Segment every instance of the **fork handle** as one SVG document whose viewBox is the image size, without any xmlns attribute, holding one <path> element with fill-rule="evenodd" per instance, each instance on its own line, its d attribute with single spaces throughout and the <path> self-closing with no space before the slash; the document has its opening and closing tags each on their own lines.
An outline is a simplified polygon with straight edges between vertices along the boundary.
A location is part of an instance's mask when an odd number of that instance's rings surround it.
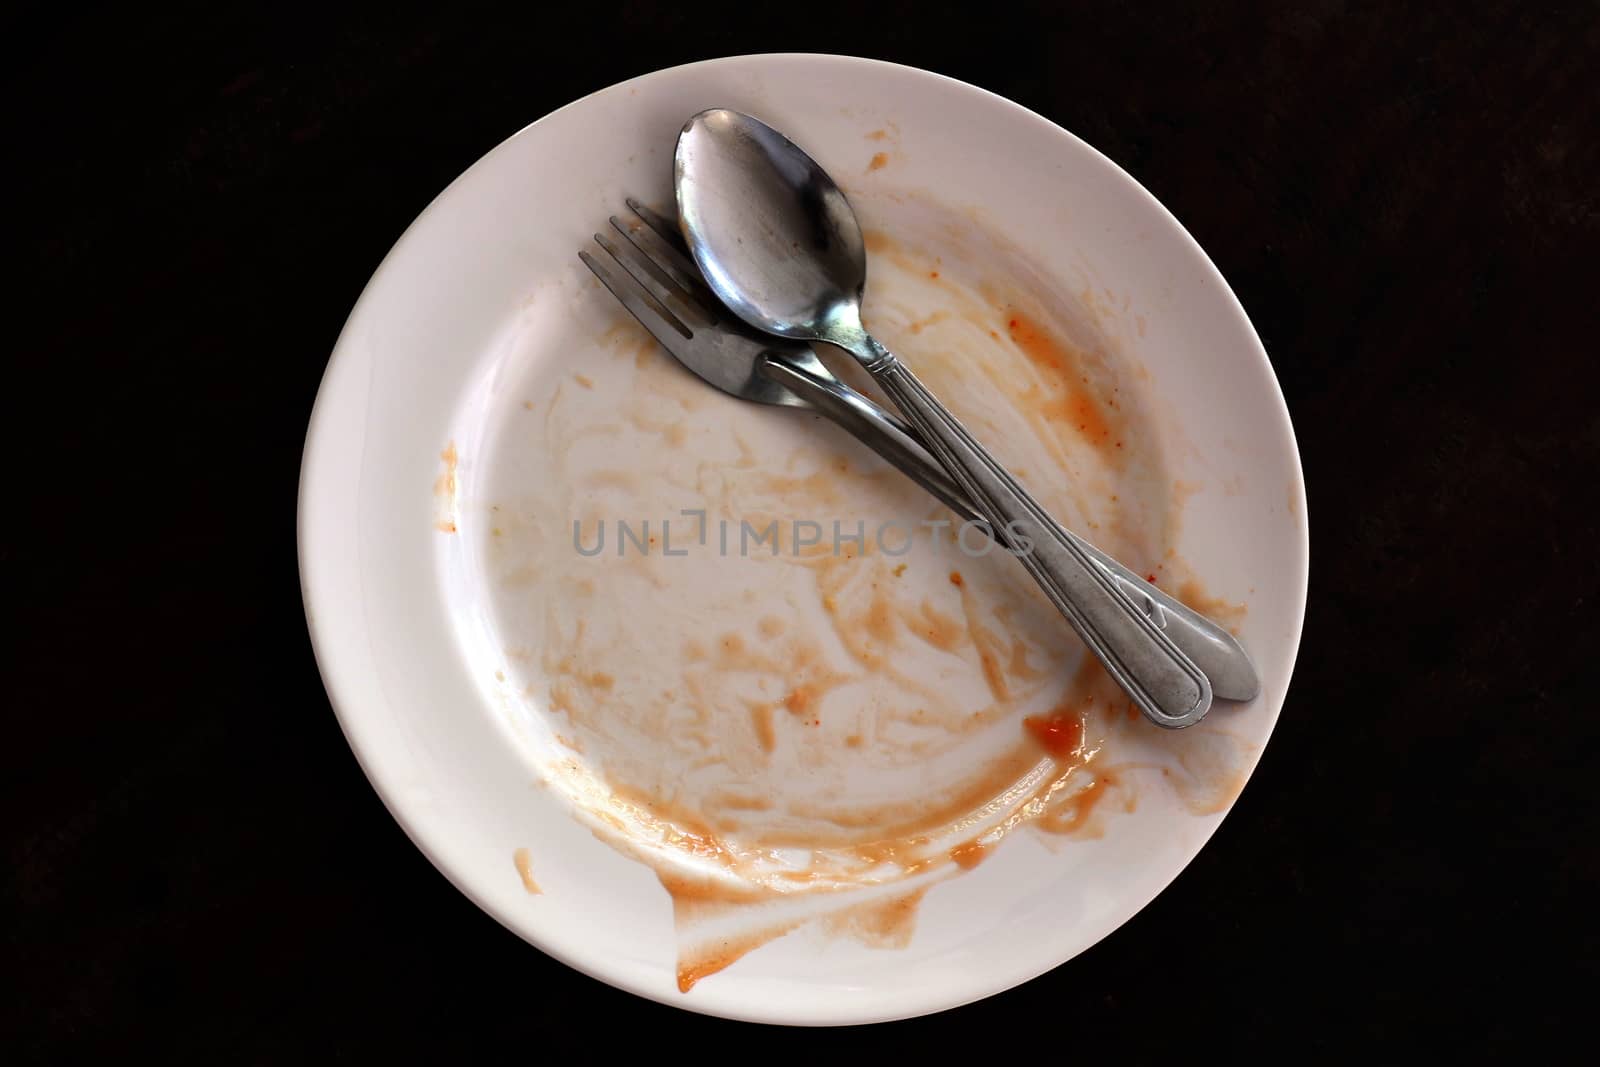
<svg viewBox="0 0 1600 1067">
<path fill-rule="evenodd" d="M 1115 681 L 1126 691 L 1150 721 L 1169 729 L 1198 723 L 1210 707 L 1213 692 L 1207 677 L 1117 585 L 1114 579 L 1027 493 L 908 368 L 879 346 L 871 362 L 862 361 L 997 534 L 1015 547 L 1014 552 L 1058 610 L 1064 615 Z"/>
<path fill-rule="evenodd" d="M 985 523 L 962 489 L 920 446 L 911 427 L 837 379 L 819 377 L 784 359 L 767 356 L 762 359 L 760 371 L 767 379 L 787 388 L 846 430 L 942 502 L 961 518 L 972 523 Z"/>
</svg>

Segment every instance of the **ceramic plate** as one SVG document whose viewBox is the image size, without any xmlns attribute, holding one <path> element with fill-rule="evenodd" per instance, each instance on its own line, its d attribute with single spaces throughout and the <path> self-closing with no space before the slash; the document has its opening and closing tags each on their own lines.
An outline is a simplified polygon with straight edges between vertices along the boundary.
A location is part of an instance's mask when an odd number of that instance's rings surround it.
<svg viewBox="0 0 1600 1067">
<path fill-rule="evenodd" d="M 466 895 L 537 948 L 611 984 L 686 1009 L 771 1023 L 843 1024 L 911 1016 L 982 998 L 1060 965 L 1126 921 L 1174 879 L 1216 829 L 1261 755 L 1285 696 L 1303 620 L 1308 548 L 1301 470 L 1285 405 L 1260 342 L 1221 276 L 1177 222 L 1127 175 L 1066 131 L 984 90 L 911 68 L 841 57 L 763 55 L 660 71 L 589 96 L 523 129 L 454 181 L 403 235 L 362 294 L 331 358 L 310 425 L 301 483 L 299 543 L 306 612 L 327 691 L 364 770 L 410 837 Z M 793 137 L 840 180 L 869 233 L 868 323 L 1057 515 L 1118 558 L 1235 629 L 1263 675 L 1258 700 L 1217 706 L 1198 728 L 1166 733 L 1139 721 L 1012 561 L 848 437 L 811 414 L 740 403 L 691 379 L 624 314 L 576 258 L 629 195 L 670 211 L 674 136 L 690 114 L 715 105 L 751 112 Z"/>
</svg>

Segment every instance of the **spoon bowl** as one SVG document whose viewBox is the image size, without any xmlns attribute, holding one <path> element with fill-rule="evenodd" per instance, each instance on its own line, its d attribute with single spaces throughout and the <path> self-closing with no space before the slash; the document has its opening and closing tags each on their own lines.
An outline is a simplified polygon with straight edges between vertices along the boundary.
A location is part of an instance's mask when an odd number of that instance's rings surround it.
<svg viewBox="0 0 1600 1067">
<path fill-rule="evenodd" d="M 814 339 L 825 330 L 853 324 L 859 332 L 859 307 L 866 279 L 866 250 L 860 226 L 845 196 L 832 179 L 789 139 L 757 120 L 724 108 L 696 114 L 682 130 L 675 155 L 675 180 L 681 225 L 695 260 L 719 298 L 744 322 L 765 332 L 794 339 Z"/>
</svg>

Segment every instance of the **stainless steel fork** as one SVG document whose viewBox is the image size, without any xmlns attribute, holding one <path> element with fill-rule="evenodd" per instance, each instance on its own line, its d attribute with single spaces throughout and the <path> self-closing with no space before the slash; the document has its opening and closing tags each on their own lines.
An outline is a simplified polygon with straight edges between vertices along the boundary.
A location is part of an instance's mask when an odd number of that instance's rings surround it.
<svg viewBox="0 0 1600 1067">
<path fill-rule="evenodd" d="M 638 321 L 686 368 L 722 392 L 759 403 L 805 409 L 827 416 L 943 502 L 964 520 L 988 531 L 986 522 L 909 425 L 838 380 L 807 345 L 757 333 L 722 308 L 695 268 L 673 223 L 630 197 L 626 202 L 634 218 L 610 217 L 613 234 L 596 233 L 593 238 L 605 255 L 602 259 L 580 250 L 579 258 Z M 1214 698 L 1246 702 L 1259 694 L 1259 677 L 1245 650 L 1227 631 L 1069 531 L 1064 531 L 1114 582 L 1121 593 L 1150 618 L 1209 677 Z"/>
</svg>

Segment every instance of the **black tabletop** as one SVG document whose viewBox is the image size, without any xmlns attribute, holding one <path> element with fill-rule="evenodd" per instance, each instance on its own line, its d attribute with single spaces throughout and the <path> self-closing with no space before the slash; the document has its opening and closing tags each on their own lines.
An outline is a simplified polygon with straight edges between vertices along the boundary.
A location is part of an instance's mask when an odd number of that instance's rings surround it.
<svg viewBox="0 0 1600 1067">
<path fill-rule="evenodd" d="M 6 18 L 7 250 L 24 277 L 10 284 L 7 402 L 13 433 L 3 554 L 8 615 L 4 804 L 5 1046 L 45 1063 L 139 1050 L 173 1061 L 405 1060 L 649 1049 L 749 1056 L 779 1047 L 773 1034 L 644 1002 L 565 969 L 514 937 L 454 890 L 407 840 L 359 772 L 318 680 L 300 605 L 293 535 L 299 458 L 318 379 L 344 319 L 378 261 L 434 194 L 506 135 L 565 102 L 633 75 L 690 60 L 756 51 L 848 51 L 930 68 L 999 92 L 1076 132 L 1142 181 L 1189 228 L 1236 290 L 1272 357 L 1300 437 L 1313 533 L 1310 603 L 1295 681 L 1267 756 L 1220 833 L 1169 890 L 1110 938 L 1044 978 L 965 1009 L 896 1025 L 782 1036 L 785 1045 L 903 1055 L 977 1037 L 998 1057 L 1041 1034 L 1065 1057 L 1327 1052 L 1357 1046 L 1391 1056 L 1401 1042 L 1514 1053 L 1574 1020 L 1558 986 L 1596 983 L 1596 687 L 1584 669 L 1595 640 L 1596 316 L 1600 219 L 1600 10 L 1594 3 L 1123 5 L 886 3 L 823 17 L 815 4 L 728 8 L 624 0 L 546 15 L 539 5 L 297 10 L 283 4 L 23 5 Z"/>
</svg>

